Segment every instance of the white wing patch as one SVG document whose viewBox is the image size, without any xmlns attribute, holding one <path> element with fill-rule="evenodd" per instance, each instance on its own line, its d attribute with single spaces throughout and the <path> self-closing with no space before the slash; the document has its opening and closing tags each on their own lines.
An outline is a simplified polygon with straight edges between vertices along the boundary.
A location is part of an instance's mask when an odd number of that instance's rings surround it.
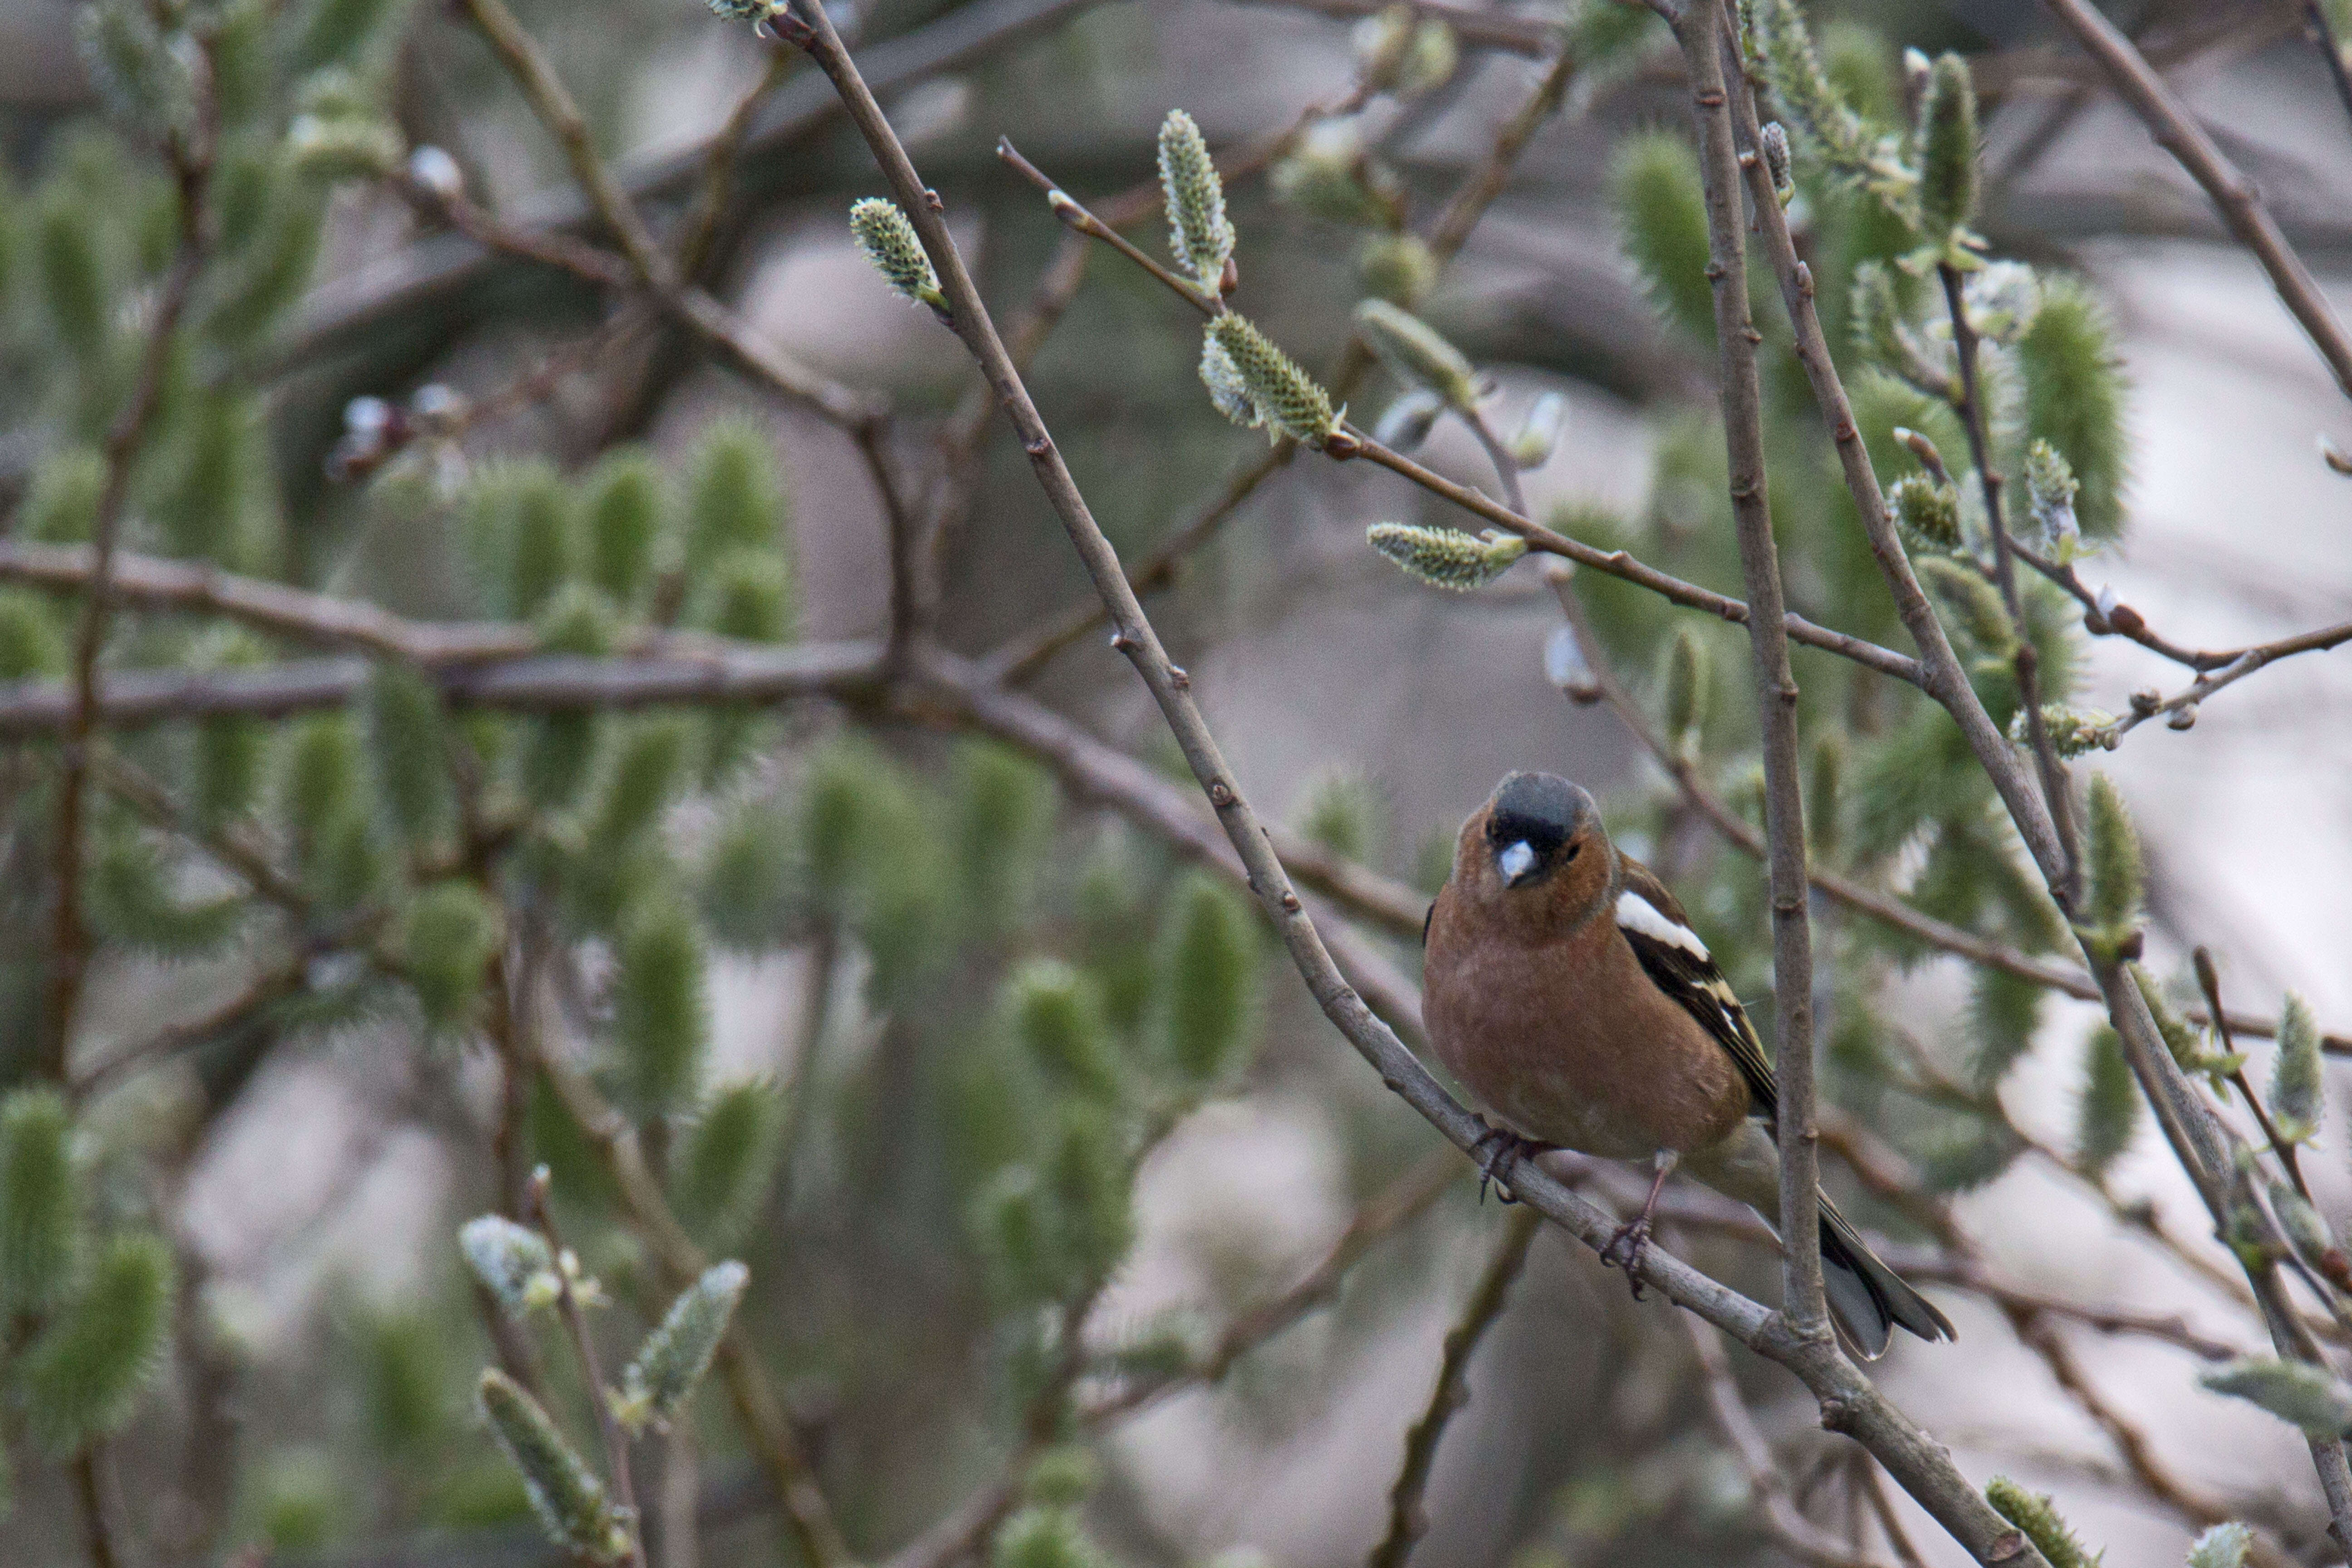
<svg viewBox="0 0 2352 1568">
<path fill-rule="evenodd" d="M 1711 962 L 1709 952 L 1700 938 L 1688 928 L 1666 917 L 1641 895 L 1628 889 L 1621 893 L 1613 912 L 1619 927 L 1683 950 L 1703 961 Z"/>
</svg>

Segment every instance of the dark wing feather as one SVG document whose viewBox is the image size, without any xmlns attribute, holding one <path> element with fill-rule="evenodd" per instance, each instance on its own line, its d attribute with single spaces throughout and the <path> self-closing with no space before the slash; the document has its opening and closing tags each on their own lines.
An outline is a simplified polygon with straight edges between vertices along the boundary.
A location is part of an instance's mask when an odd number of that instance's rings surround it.
<svg viewBox="0 0 2352 1568">
<path fill-rule="evenodd" d="M 1748 1085 L 1752 1114 L 1769 1121 L 1777 1115 L 1777 1084 L 1773 1069 L 1738 998 L 1712 960 L 1626 927 L 1619 927 L 1652 982 L 1685 1009 L 1727 1051 Z M 1624 886 L 1666 918 L 1687 928 L 1689 921 L 1678 902 L 1648 868 L 1628 858 L 1623 862 Z"/>
</svg>

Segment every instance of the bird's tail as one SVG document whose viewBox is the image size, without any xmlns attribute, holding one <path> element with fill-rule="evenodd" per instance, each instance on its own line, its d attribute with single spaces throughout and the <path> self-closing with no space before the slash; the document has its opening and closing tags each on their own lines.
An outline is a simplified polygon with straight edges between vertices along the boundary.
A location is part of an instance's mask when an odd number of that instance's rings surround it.
<svg viewBox="0 0 2352 1568">
<path fill-rule="evenodd" d="M 1957 1339 L 1948 1319 L 1879 1259 L 1824 1194 L 1820 1200 L 1820 1233 L 1825 1294 L 1833 1320 L 1851 1347 L 1864 1359 L 1874 1360 L 1885 1352 L 1893 1327 L 1898 1325 L 1927 1342 Z"/>
</svg>

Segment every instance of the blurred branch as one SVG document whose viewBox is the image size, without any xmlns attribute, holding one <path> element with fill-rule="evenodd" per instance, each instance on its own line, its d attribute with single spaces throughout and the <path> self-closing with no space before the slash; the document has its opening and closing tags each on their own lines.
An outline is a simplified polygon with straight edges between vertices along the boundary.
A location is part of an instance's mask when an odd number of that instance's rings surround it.
<svg viewBox="0 0 2352 1568">
<path fill-rule="evenodd" d="M 92 950 L 82 908 L 83 837 L 91 749 L 99 721 L 99 663 L 113 608 L 112 573 L 134 466 L 165 397 L 177 335 L 214 241 L 208 199 L 217 112 L 209 46 L 191 48 L 187 58 L 194 103 L 190 132 L 169 133 L 163 149 L 176 190 L 177 229 L 173 258 L 146 328 L 131 392 L 108 426 L 101 448 L 104 471 L 91 527 L 91 564 L 72 647 L 70 699 L 65 724 L 51 864 L 52 919 L 37 1073 L 61 1083 L 67 1075 L 73 1027 Z"/>
<path fill-rule="evenodd" d="M 558 1313 L 579 1364 L 589 1404 L 593 1405 L 615 1505 L 626 1540 L 626 1551 L 621 1555 L 622 1568 L 645 1568 L 642 1524 L 632 1472 L 629 1438 L 614 1414 L 610 1394 L 571 1271 L 561 1260 L 575 1256 L 566 1247 L 548 1202 L 550 1182 L 544 1166 L 527 1183 L 525 1214 L 520 1216 L 545 1235 L 550 1251 L 557 1258 Z"/>
<path fill-rule="evenodd" d="M 2287 309 L 2304 329 L 2346 395 L 2352 398 L 2352 343 L 2308 271 L 2262 201 L 2252 182 L 2232 164 L 2128 38 L 2085 0 L 2043 0 L 2045 5 L 2100 65 L 2115 89 L 2147 124 L 2152 135 L 2203 188 L 2233 237 L 2261 265 Z"/>
<path fill-rule="evenodd" d="M 2352 114 L 2352 72 L 2348 72 L 2343 46 L 2336 35 L 2325 0 L 2304 0 L 2302 9 L 2306 37 L 2320 54 L 2338 99 L 2348 114 Z"/>
<path fill-rule="evenodd" d="M 467 236 L 444 236 L 424 239 L 314 291 L 303 319 L 271 346 L 264 375 L 301 368 L 390 322 L 409 318 L 482 280 L 499 258 Z M 942 73 L 961 68 L 1089 9 L 1099 0 L 976 0 L 899 37 L 876 44 L 863 53 L 874 79 L 887 90 L 900 90 Z M 739 168 L 804 142 L 836 121 L 839 107 L 826 84 L 812 79 L 786 83 L 753 118 L 736 161 Z M 644 202 L 676 198 L 694 186 L 719 137 L 715 134 L 677 152 L 625 166 L 614 183 L 631 200 Z M 575 193 L 559 188 L 514 204 L 508 222 L 521 229 L 575 233 L 588 223 L 589 209 Z"/>
<path fill-rule="evenodd" d="M 91 1568 L 118 1568 L 121 1561 L 114 1542 L 101 1467 L 104 1449 L 102 1443 L 93 1440 L 77 1450 L 66 1464 Z"/>
<path fill-rule="evenodd" d="M 1402 1568 L 1430 1523 L 1423 1500 L 1443 1435 L 1454 1414 L 1468 1402 L 1467 1374 L 1469 1363 L 1484 1336 L 1500 1316 L 1542 1217 L 1522 1206 L 1512 1213 L 1486 1266 L 1445 1338 L 1437 1379 L 1427 1407 L 1407 1435 L 1402 1466 L 1391 1491 L 1387 1535 L 1368 1557 L 1368 1568 Z"/>
<path fill-rule="evenodd" d="M 1496 10 L 1475 10 L 1439 0 L 1405 0 L 1419 16 L 1444 21 L 1465 45 L 1527 55 L 1538 55 L 1547 51 L 1556 40 L 1558 28 L 1533 17 L 1525 17 Z M 1244 0 L 1244 3 L 1307 12 L 1339 20 L 1358 20 L 1374 16 L 1385 10 L 1393 0 Z"/>
</svg>

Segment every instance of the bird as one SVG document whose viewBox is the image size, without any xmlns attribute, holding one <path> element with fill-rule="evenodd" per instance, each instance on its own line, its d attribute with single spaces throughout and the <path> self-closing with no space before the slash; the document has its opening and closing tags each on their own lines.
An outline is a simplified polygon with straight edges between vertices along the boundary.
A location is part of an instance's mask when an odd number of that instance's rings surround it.
<svg viewBox="0 0 2352 1568">
<path fill-rule="evenodd" d="M 1653 872 L 1612 846 L 1591 795 L 1569 780 L 1540 772 L 1511 772 L 1461 828 L 1451 871 L 1424 920 L 1424 1026 L 1435 1056 L 1500 1123 L 1486 1173 L 1508 1190 L 1508 1171 L 1519 1157 L 1549 1147 L 1653 1165 L 1654 1175 L 1643 1207 L 1603 1248 L 1603 1264 L 1622 1263 L 1639 1295 L 1639 1261 L 1664 1182 L 1677 1168 L 1778 1223 L 1777 1079 L 1743 1008 L 1675 897 Z M 1949 1320 L 1880 1260 L 1825 1194 L 1820 1198 L 1820 1237 L 1827 1304 L 1848 1345 L 1867 1360 L 1884 1354 L 1895 1326 L 1928 1342 L 1956 1338 Z"/>
</svg>

